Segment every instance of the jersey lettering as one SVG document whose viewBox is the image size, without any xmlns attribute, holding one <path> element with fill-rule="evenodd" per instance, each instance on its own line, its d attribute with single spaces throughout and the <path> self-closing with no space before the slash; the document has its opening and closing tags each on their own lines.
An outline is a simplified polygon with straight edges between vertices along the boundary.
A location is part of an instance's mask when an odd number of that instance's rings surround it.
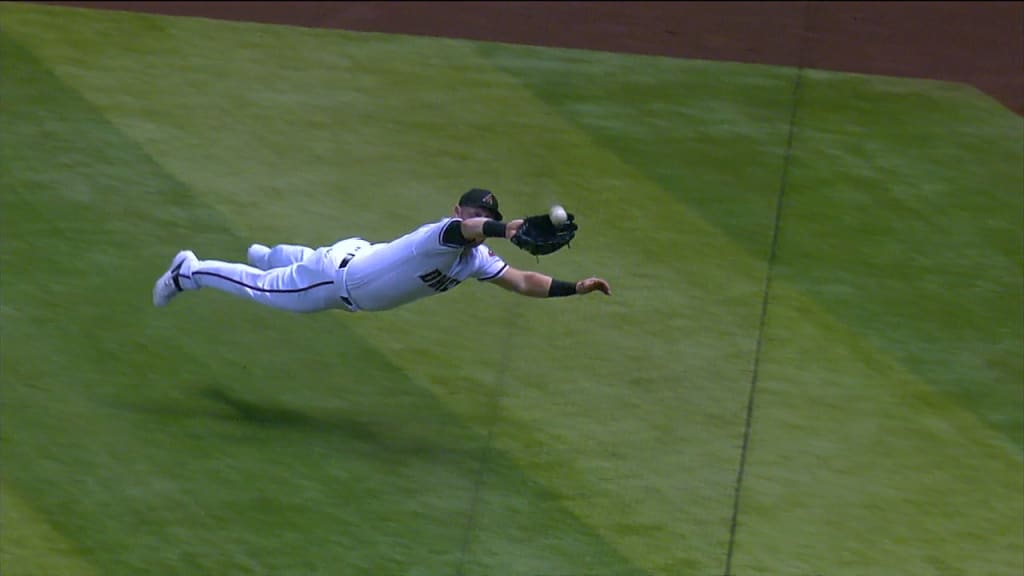
<svg viewBox="0 0 1024 576">
<path fill-rule="evenodd" d="M 349 292 L 349 296 L 360 310 L 386 310 L 426 297 L 450 291 L 468 279 L 491 280 L 501 275 L 508 267 L 502 259 L 491 253 L 486 245 L 458 246 L 444 240 L 444 230 L 458 230 L 457 219 L 445 218 L 433 223 L 426 224 L 407 234 L 389 242 L 372 244 L 355 257 L 342 275 Z"/>
<path fill-rule="evenodd" d="M 433 271 L 419 275 L 419 278 L 428 286 L 438 292 L 444 292 L 458 285 L 461 281 L 450 277 L 443 273 L 439 270 L 435 269 Z"/>
</svg>

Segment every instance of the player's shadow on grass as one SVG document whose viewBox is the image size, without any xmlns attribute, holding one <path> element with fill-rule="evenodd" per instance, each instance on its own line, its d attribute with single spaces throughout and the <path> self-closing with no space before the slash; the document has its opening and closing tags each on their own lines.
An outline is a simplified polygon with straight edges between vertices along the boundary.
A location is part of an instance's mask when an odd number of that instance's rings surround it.
<svg viewBox="0 0 1024 576">
<path fill-rule="evenodd" d="M 200 395 L 211 401 L 231 409 L 238 420 L 255 426 L 302 432 L 310 432 L 341 436 L 350 443 L 362 444 L 377 450 L 383 449 L 394 454 L 414 454 L 424 456 L 449 456 L 457 454 L 472 456 L 461 442 L 443 442 L 444 438 L 452 434 L 424 434 L 420 432 L 403 433 L 401 423 L 375 425 L 371 422 L 354 418 L 340 411 L 333 412 L 328 416 L 321 416 L 282 406 L 267 405 L 235 395 L 217 386 L 208 386 L 200 390 Z M 430 438 L 436 438 L 440 442 L 429 442 Z"/>
<path fill-rule="evenodd" d="M 200 390 L 200 395 L 207 399 L 230 408 L 238 415 L 239 419 L 257 425 L 268 427 L 316 430 L 339 430 L 364 440 L 372 440 L 374 436 L 372 429 L 364 423 L 347 418 L 334 420 L 329 422 L 319 417 L 286 407 L 264 405 L 232 394 L 218 387 L 209 386 Z"/>
</svg>

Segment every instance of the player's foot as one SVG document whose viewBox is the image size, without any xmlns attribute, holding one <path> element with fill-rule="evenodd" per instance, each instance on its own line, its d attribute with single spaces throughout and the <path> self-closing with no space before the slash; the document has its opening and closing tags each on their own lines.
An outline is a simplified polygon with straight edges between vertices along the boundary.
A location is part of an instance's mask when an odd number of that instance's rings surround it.
<svg viewBox="0 0 1024 576">
<path fill-rule="evenodd" d="M 267 259 L 271 251 L 270 247 L 260 244 L 252 244 L 248 249 L 247 254 L 247 258 L 249 265 L 263 270 L 267 270 Z"/>
<path fill-rule="evenodd" d="M 170 267 L 156 282 L 153 289 L 153 304 L 157 307 L 162 307 L 167 305 L 171 299 L 183 290 L 179 276 L 180 271 L 184 263 L 189 260 L 198 260 L 193 252 L 188 250 L 182 250 L 173 259 Z"/>
</svg>

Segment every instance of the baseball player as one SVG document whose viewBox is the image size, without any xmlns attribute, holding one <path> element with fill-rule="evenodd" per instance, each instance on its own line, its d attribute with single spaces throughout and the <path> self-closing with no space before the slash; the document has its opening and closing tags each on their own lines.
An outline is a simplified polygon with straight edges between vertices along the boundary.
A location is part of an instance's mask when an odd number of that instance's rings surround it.
<svg viewBox="0 0 1024 576">
<path fill-rule="evenodd" d="M 496 197 L 489 190 L 474 188 L 462 195 L 451 216 L 426 224 L 390 242 L 372 243 L 360 237 L 344 239 L 332 245 L 315 248 L 285 244 L 270 247 L 255 243 L 248 248 L 248 264 L 199 259 L 191 250 L 180 251 L 173 259 L 170 267 L 156 282 L 153 289 L 153 304 L 158 307 L 164 307 L 181 292 L 212 288 L 274 308 L 300 313 L 339 309 L 350 312 L 387 310 L 430 296 L 449 291 L 469 278 L 491 282 L 521 295 L 540 298 L 561 297 L 600 291 L 609 296 L 611 287 L 604 279 L 591 277 L 575 282 L 558 280 L 537 272 L 519 270 L 511 267 L 484 245 L 486 238 L 507 238 L 525 250 L 525 233 L 538 217 L 503 222 Z M 567 244 L 576 230 L 571 223 L 571 231 L 563 238 L 548 241 L 546 254 Z"/>
</svg>

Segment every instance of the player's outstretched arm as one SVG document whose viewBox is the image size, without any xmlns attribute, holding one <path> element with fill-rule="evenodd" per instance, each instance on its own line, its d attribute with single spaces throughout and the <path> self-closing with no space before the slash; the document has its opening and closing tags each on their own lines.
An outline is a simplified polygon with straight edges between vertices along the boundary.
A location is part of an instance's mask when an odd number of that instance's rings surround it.
<svg viewBox="0 0 1024 576">
<path fill-rule="evenodd" d="M 478 218 L 471 218 L 463 220 L 461 224 L 461 231 L 464 238 L 475 240 L 481 240 L 487 237 L 502 237 L 506 239 L 511 239 L 522 225 L 523 221 L 522 219 L 513 220 L 506 223 L 493 220 L 486 218 L 480 217 Z"/>
<path fill-rule="evenodd" d="M 522 295 L 537 298 L 560 297 L 586 294 L 597 290 L 610 296 L 610 286 L 604 279 L 593 277 L 584 279 L 574 283 L 556 280 L 549 276 L 536 272 L 520 270 L 510 267 L 501 275 L 492 282 L 506 289 Z"/>
</svg>

